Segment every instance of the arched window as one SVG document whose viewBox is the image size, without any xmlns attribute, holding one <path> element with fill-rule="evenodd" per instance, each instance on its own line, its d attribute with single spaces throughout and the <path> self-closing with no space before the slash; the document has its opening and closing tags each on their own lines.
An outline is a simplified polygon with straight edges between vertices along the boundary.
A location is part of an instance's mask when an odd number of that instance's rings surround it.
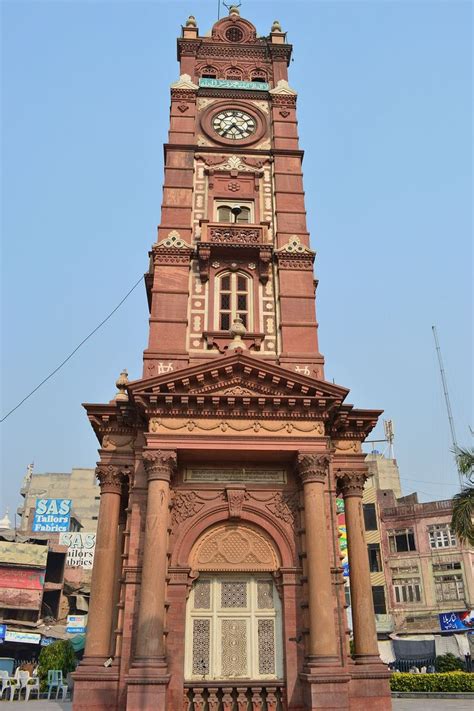
<svg viewBox="0 0 474 711">
<path fill-rule="evenodd" d="M 233 222 L 242 223 L 250 223 L 251 212 L 249 207 L 243 206 L 239 206 L 241 210 L 239 214 L 235 216 L 232 212 L 232 206 L 228 205 L 222 205 L 217 208 L 217 218 L 218 222 L 235 223 Z"/>
<path fill-rule="evenodd" d="M 205 66 L 201 71 L 201 77 L 204 78 L 217 78 L 217 69 L 211 66 Z"/>
<path fill-rule="evenodd" d="M 232 273 L 225 273 L 218 278 L 218 318 L 217 329 L 223 331 L 228 331 L 231 327 L 232 321 L 239 316 L 247 330 L 251 330 L 253 325 L 251 311 L 251 288 L 252 280 L 247 276 L 238 272 Z"/>
<path fill-rule="evenodd" d="M 262 82 L 262 83 L 267 81 L 267 76 L 265 71 L 261 69 L 256 69 L 251 72 L 250 80 L 254 82 Z"/>
<path fill-rule="evenodd" d="M 242 70 L 237 67 L 231 67 L 226 70 L 226 79 L 231 80 L 241 80 L 243 75 Z"/>
</svg>

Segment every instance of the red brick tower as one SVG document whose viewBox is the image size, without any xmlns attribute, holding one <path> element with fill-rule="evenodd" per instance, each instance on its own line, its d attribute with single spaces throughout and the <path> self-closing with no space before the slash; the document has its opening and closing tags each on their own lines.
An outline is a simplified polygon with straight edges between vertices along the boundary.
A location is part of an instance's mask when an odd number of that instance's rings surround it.
<svg viewBox="0 0 474 711">
<path fill-rule="evenodd" d="M 324 381 L 323 360 L 318 347 L 312 253 L 307 232 L 296 114 L 296 92 L 288 85 L 287 70 L 292 50 L 277 21 L 267 37 L 257 38 L 255 27 L 232 7 L 228 16 L 214 24 L 210 36 L 200 36 L 194 17 L 189 18 L 177 43 L 181 78 L 171 86 L 170 132 L 165 149 L 165 175 L 161 221 L 145 279 L 150 310 L 150 332 L 141 381 L 129 382 L 124 372 L 117 382 L 118 392 L 111 403 L 85 406 L 101 446 L 97 473 L 101 486 L 101 501 L 85 659 L 76 674 L 75 710 L 255 711 L 390 708 L 387 670 L 379 660 L 361 503 L 366 471 L 361 445 L 381 412 L 356 409 L 344 402 L 349 390 Z M 336 491 L 345 497 L 349 552 L 355 654 L 350 658 L 335 512 Z"/>
</svg>

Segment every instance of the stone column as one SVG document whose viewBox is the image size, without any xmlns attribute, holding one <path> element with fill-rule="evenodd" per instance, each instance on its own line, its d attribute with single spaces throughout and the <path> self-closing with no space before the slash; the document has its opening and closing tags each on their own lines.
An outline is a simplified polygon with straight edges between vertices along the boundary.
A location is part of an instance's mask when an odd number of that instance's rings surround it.
<svg viewBox="0 0 474 711">
<path fill-rule="evenodd" d="M 112 630 L 115 611 L 113 603 L 115 589 L 118 531 L 122 490 L 128 471 L 127 467 L 109 464 L 105 465 L 100 464 L 95 471 L 99 480 L 101 492 L 95 553 L 91 584 L 91 596 L 88 617 L 88 630 L 86 640 L 85 657 L 108 658 L 112 652 Z"/>
<path fill-rule="evenodd" d="M 354 639 L 354 658 L 357 664 L 380 662 L 378 647 L 367 547 L 365 539 L 365 533 L 362 502 L 363 491 L 366 478 L 365 472 L 349 471 L 338 475 L 338 484 L 344 499 L 346 527 L 347 531 L 351 604 Z"/>
<path fill-rule="evenodd" d="M 327 519 L 324 500 L 324 493 L 330 459 L 328 455 L 320 455 L 301 453 L 298 456 L 298 467 L 301 480 L 303 484 L 304 502 L 305 538 L 306 544 L 309 612 L 309 629 L 308 664 L 318 666 L 333 665 L 338 663 L 338 652 L 334 610 L 335 606 L 335 595 L 332 586 L 327 529 Z"/>
<path fill-rule="evenodd" d="M 176 465 L 176 452 L 171 450 L 144 451 L 143 457 L 148 479 L 148 487 L 144 550 L 141 580 L 140 602 L 135 657 L 136 662 L 148 665 L 164 665 L 165 650 L 164 645 L 165 597 L 166 585 L 169 502 L 169 482 Z"/>
</svg>

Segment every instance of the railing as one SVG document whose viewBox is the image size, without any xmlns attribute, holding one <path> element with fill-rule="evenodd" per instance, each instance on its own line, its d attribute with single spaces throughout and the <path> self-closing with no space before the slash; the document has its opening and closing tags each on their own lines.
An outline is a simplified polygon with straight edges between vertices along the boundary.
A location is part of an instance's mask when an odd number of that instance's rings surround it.
<svg viewBox="0 0 474 711">
<path fill-rule="evenodd" d="M 239 223 L 232 224 L 228 223 L 206 223 L 202 221 L 202 229 L 201 242 L 216 244 L 236 244 L 248 246 L 258 246 L 267 243 L 266 236 L 266 225 L 262 225 Z"/>
<path fill-rule="evenodd" d="M 284 696 L 284 685 L 280 683 L 257 684 L 248 686 L 243 683 L 234 686 L 216 682 L 205 684 L 187 684 L 184 691 L 183 704 L 183 711 L 286 711 L 287 706 Z"/>
<path fill-rule="evenodd" d="M 416 514 L 423 514 L 441 511 L 449 512 L 452 507 L 452 500 L 442 500 L 438 501 L 406 505 L 401 505 L 393 507 L 382 508 L 382 518 L 411 515 Z"/>
</svg>

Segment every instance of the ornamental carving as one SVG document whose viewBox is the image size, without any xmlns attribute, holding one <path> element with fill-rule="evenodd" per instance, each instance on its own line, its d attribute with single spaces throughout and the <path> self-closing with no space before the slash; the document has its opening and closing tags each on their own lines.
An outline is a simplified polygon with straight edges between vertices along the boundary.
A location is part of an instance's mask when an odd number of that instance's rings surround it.
<svg viewBox="0 0 474 711">
<path fill-rule="evenodd" d="M 333 442 L 336 453 L 346 453 L 350 452 L 355 453 L 361 453 L 361 442 L 354 440 L 340 440 Z"/>
<path fill-rule="evenodd" d="M 325 482 L 327 477 L 330 460 L 329 455 L 305 454 L 300 453 L 298 456 L 298 471 L 303 484 L 314 482 Z"/>
<path fill-rule="evenodd" d="M 289 493 L 276 492 L 273 496 L 270 502 L 266 503 L 266 507 L 274 516 L 290 525 L 294 525 L 297 521 L 299 502 L 299 496 L 297 492 Z"/>
<path fill-rule="evenodd" d="M 237 519 L 241 517 L 243 505 L 247 495 L 245 488 L 236 489 L 226 488 L 226 493 L 229 509 L 229 518 L 233 518 Z"/>
<path fill-rule="evenodd" d="M 209 242 L 223 244 L 229 243 L 246 244 L 257 244 L 262 242 L 262 229 L 235 227 L 228 226 L 226 227 L 209 227 Z"/>
<path fill-rule="evenodd" d="M 243 434 L 265 436 L 285 436 L 292 435 L 308 437 L 319 436 L 324 433 L 324 424 L 319 421 L 307 421 L 249 420 L 232 419 L 228 420 L 210 418 L 202 419 L 187 419 L 175 417 L 150 418 L 149 431 L 156 434 L 166 434 L 170 432 L 182 431 L 192 433 L 196 435 L 203 434 L 224 435 Z"/>
<path fill-rule="evenodd" d="M 277 254 L 285 253 L 286 254 L 292 254 L 313 255 L 315 254 L 310 248 L 301 243 L 300 237 L 294 234 L 285 245 L 276 250 Z"/>
<path fill-rule="evenodd" d="M 277 554 L 269 537 L 262 532 L 258 532 L 252 528 L 239 524 L 228 523 L 219 526 L 202 535 L 195 545 L 190 556 L 190 565 L 194 570 L 225 571 L 273 571 L 279 569 L 279 562 Z"/>
<path fill-rule="evenodd" d="M 172 523 L 174 526 L 199 513 L 204 506 L 204 501 L 199 500 L 195 492 L 192 491 L 178 492 L 174 495 L 172 503 Z"/>
<path fill-rule="evenodd" d="M 159 480 L 169 481 L 176 468 L 176 452 L 172 450 L 150 450 L 143 453 L 143 460 L 148 477 L 148 481 Z"/>
<path fill-rule="evenodd" d="M 181 238 L 180 234 L 177 230 L 173 230 L 169 232 L 168 236 L 159 242 L 156 246 L 156 248 L 188 249 L 188 250 L 192 249 L 191 245 L 187 243 Z"/>
<path fill-rule="evenodd" d="M 123 486 L 130 473 L 130 469 L 128 466 L 114 465 L 111 464 L 107 465 L 99 464 L 96 469 L 95 473 L 100 485 L 101 490 L 101 494 L 108 493 L 114 493 L 121 494 L 123 490 Z"/>
<path fill-rule="evenodd" d="M 280 268 L 292 270 L 311 270 L 312 272 L 313 266 L 314 256 L 310 258 L 295 255 L 294 257 L 290 258 L 278 255 L 278 264 Z"/>
<path fill-rule="evenodd" d="M 350 471 L 340 471 L 336 473 L 338 487 L 344 498 L 349 497 L 362 497 L 367 476 L 366 472 Z"/>
</svg>

